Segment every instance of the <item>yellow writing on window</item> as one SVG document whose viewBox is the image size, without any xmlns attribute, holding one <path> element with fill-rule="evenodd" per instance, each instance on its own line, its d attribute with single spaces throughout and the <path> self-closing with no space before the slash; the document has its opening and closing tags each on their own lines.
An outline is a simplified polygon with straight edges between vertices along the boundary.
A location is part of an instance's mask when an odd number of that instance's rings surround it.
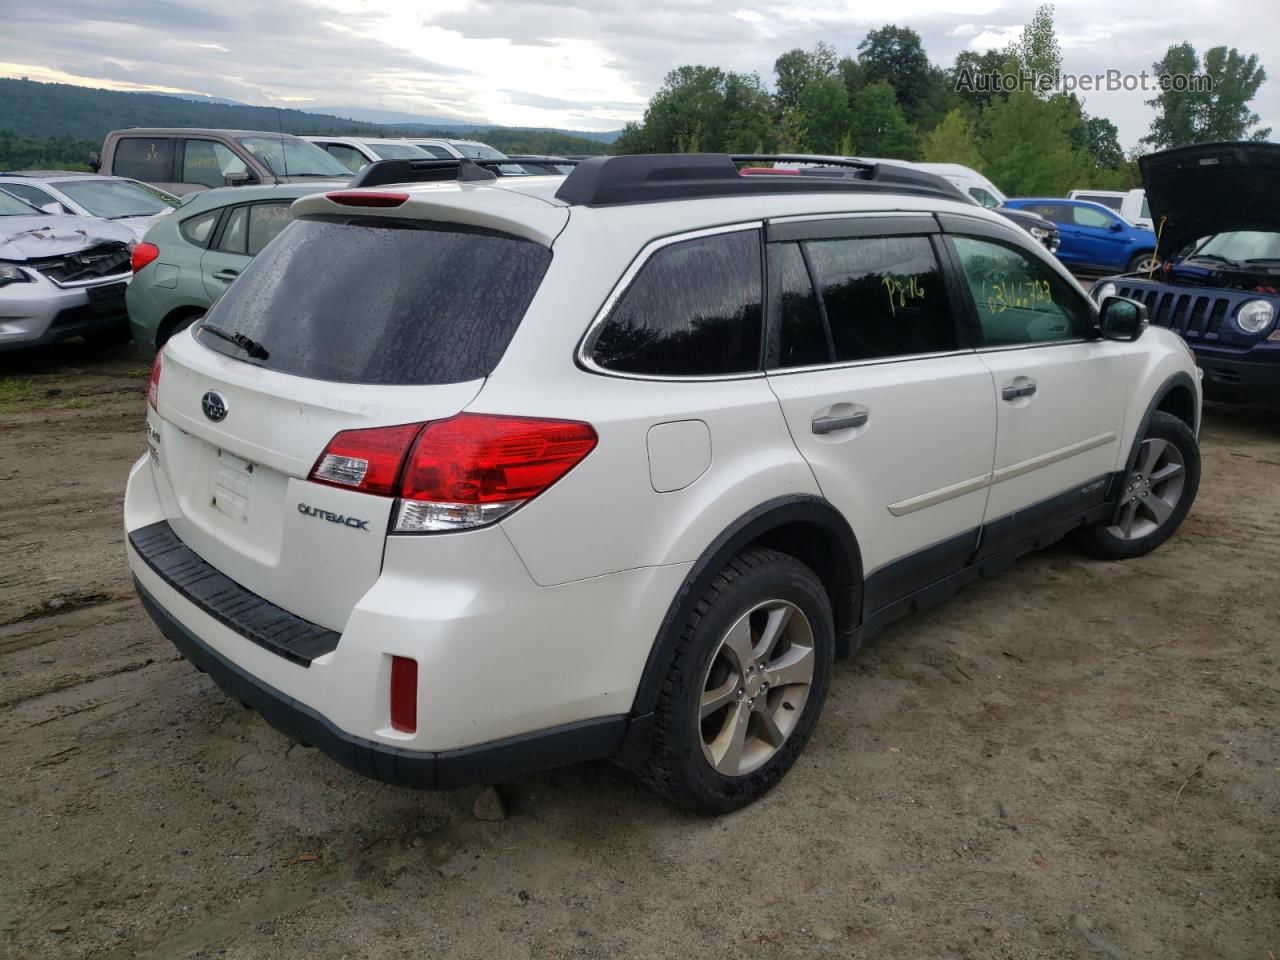
<svg viewBox="0 0 1280 960">
<path fill-rule="evenodd" d="M 892 315 L 896 316 L 897 307 L 905 307 L 910 300 L 921 300 L 925 298 L 925 292 L 916 275 L 904 276 L 896 276 L 891 275 L 883 277 L 882 282 L 886 290 Z"/>
<path fill-rule="evenodd" d="M 1053 304 L 1050 286 L 1046 280 L 1032 280 L 1008 283 L 1003 281 L 989 282 L 984 290 L 986 307 L 990 313 L 1001 313 L 1009 309 L 1035 309 L 1038 304 Z"/>
</svg>

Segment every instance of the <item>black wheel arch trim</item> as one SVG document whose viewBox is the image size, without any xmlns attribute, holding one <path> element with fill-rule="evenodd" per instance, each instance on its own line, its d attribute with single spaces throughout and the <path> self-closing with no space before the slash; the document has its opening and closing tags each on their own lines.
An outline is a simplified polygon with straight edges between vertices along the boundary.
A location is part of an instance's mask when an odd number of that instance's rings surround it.
<svg viewBox="0 0 1280 960">
<path fill-rule="evenodd" d="M 1123 468 L 1114 474 L 1114 488 L 1109 494 L 1119 504 L 1119 492 L 1125 480 L 1134 469 L 1143 438 L 1154 414 L 1169 395 L 1176 389 L 1182 388 L 1190 392 L 1193 402 L 1197 395 L 1196 385 L 1191 375 L 1184 371 L 1177 371 L 1165 379 L 1153 394 L 1135 431 L 1134 438 Z M 1194 423 L 1189 424 L 1194 435 L 1198 438 L 1202 411 L 1198 405 L 1194 411 Z"/>
<path fill-rule="evenodd" d="M 672 659 L 677 638 L 673 627 L 686 612 L 688 604 L 697 598 L 730 559 L 748 545 L 779 529 L 795 524 L 820 527 L 841 546 L 833 555 L 835 592 L 833 604 L 838 654 L 847 652 L 849 639 L 860 618 L 863 572 L 860 546 L 850 525 L 834 506 L 821 497 L 795 493 L 765 501 L 738 518 L 716 537 L 693 564 L 667 610 L 649 653 L 632 707 L 631 716 L 642 721 L 653 710 Z M 824 571 L 816 571 L 825 583 Z"/>
</svg>

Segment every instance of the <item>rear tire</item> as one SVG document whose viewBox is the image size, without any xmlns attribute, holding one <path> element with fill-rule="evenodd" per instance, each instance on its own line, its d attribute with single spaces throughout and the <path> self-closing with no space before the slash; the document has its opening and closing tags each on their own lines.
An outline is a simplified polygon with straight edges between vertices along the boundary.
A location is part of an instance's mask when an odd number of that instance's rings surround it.
<svg viewBox="0 0 1280 960">
<path fill-rule="evenodd" d="M 162 348 L 169 339 L 192 325 L 204 316 L 204 311 L 197 311 L 183 315 L 179 315 L 176 319 L 166 321 L 157 333 L 156 340 L 156 347 L 157 351 Z"/>
<path fill-rule="evenodd" d="M 656 706 L 650 753 L 640 775 L 653 789 L 692 812 L 719 815 L 746 806 L 773 788 L 794 764 L 817 722 L 828 687 L 834 656 L 834 629 L 830 602 L 821 581 L 810 568 L 789 555 L 771 549 L 750 548 L 735 556 L 692 604 L 685 618 L 671 626 L 680 636 Z"/>
<path fill-rule="evenodd" d="M 1127 559 L 1147 554 L 1165 542 L 1179 526 L 1189 511 L 1197 493 L 1201 470 L 1200 454 L 1196 438 L 1185 422 L 1169 413 L 1156 410 L 1138 442 L 1138 456 L 1122 487 L 1120 502 L 1113 517 L 1082 530 L 1081 542 L 1088 550 L 1103 559 Z"/>
</svg>

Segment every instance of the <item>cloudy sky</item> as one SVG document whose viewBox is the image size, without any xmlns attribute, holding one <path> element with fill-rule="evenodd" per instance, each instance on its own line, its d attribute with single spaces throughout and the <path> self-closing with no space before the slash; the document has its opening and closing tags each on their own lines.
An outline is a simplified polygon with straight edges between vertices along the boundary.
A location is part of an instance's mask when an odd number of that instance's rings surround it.
<svg viewBox="0 0 1280 960">
<path fill-rule="evenodd" d="M 60 0 L 53 4 L 6 4 L 0 41 L 0 74 L 121 89 L 203 93 L 255 104 L 313 108 L 350 106 L 498 124 L 609 130 L 638 117 L 667 70 L 684 63 L 714 64 L 771 78 L 771 65 L 781 51 L 827 39 L 842 53 L 853 53 L 866 32 L 890 20 L 918 31 L 933 62 L 948 65 L 960 50 L 1003 47 L 1030 17 L 1036 3 L 993 0 L 898 0 L 885 6 L 853 0 L 600 0 L 272 0 L 266 3 L 153 0 Z M 1200 51 L 1224 43 L 1258 55 L 1276 78 L 1263 86 L 1254 107 L 1280 137 L 1280 5 L 1271 0 L 1128 3 L 1086 1 L 1058 4 L 1056 20 L 1066 71 L 1084 74 L 1147 69 L 1170 44 L 1190 39 Z M 1125 147 L 1134 145 L 1149 126 L 1148 94 L 1120 91 L 1086 94 L 1087 109 L 1116 121 Z"/>
</svg>

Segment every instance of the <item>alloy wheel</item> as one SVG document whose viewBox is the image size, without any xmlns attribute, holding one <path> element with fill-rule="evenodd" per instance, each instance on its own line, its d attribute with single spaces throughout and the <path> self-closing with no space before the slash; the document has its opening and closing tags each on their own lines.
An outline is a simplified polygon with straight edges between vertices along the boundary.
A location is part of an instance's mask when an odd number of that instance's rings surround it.
<svg viewBox="0 0 1280 960">
<path fill-rule="evenodd" d="M 795 604 L 781 600 L 766 600 L 740 617 L 722 638 L 704 677 L 699 705 L 702 754 L 715 771 L 725 776 L 743 776 L 759 768 L 773 757 L 795 729 L 802 714 L 813 683 L 816 657 L 813 632 L 806 616 Z"/>
<path fill-rule="evenodd" d="M 1134 469 L 1126 479 L 1123 493 L 1114 523 L 1107 529 L 1116 537 L 1126 540 L 1135 540 L 1150 534 L 1160 527 L 1173 513 L 1181 499 L 1185 485 L 1186 475 L 1185 463 L 1181 452 L 1174 444 L 1164 439 L 1152 437 L 1142 442 Z"/>
</svg>

